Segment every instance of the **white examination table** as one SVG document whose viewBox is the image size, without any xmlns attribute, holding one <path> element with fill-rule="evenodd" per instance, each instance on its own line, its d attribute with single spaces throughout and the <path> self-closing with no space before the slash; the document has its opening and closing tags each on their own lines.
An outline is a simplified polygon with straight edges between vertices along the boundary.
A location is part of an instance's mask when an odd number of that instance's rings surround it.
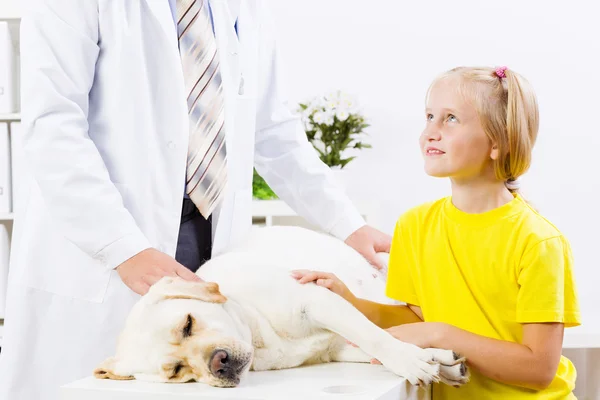
<svg viewBox="0 0 600 400">
<path fill-rule="evenodd" d="M 137 381 L 122 381 L 100 380 L 90 377 L 66 385 L 61 388 L 60 400 L 203 400 L 276 400 L 309 400 L 313 399 L 350 400 L 426 400 L 430 398 L 429 390 L 412 386 L 408 381 L 393 374 L 380 365 L 348 363 L 330 363 L 278 371 L 250 372 L 237 388 L 216 388 L 200 383 L 171 384 L 161 383 L 148 383 Z"/>
</svg>

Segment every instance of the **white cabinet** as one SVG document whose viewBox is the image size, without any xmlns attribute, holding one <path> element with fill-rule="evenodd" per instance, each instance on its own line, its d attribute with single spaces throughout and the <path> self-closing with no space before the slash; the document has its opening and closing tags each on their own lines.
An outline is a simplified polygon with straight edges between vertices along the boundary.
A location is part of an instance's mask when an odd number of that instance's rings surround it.
<svg viewBox="0 0 600 400">
<path fill-rule="evenodd" d="M 3 81 L 1 85 L 3 94 L 9 90 L 5 88 L 10 86 L 11 93 L 11 97 L 14 97 L 10 108 L 0 113 L 0 132 L 8 126 L 9 139 L 9 143 L 12 142 L 11 130 L 10 127 L 20 121 L 19 106 L 20 99 L 18 95 L 20 78 L 19 73 L 20 68 L 19 63 L 19 32 L 21 9 L 23 0 L 0 0 L 0 23 L 7 23 L 11 43 L 0 45 L 2 52 L 0 56 L 0 62 L 5 63 L 1 66 L 0 70 L 6 72 L 10 67 L 12 83 Z M 2 343 L 5 290 L 5 275 L 8 267 L 6 263 L 8 249 L 7 246 L 10 242 L 13 224 L 13 213 L 11 212 L 13 205 L 12 202 L 8 210 L 4 209 L 0 211 L 0 328 L 0 347 Z M 12 166 L 12 161 L 8 164 L 4 156 L 0 156 L 4 158 L 0 162 L 0 168 L 4 168 L 5 164 Z M 12 53 L 9 57 L 5 51 L 11 51 L 12 46 Z M 7 74 L 2 73 L 2 79 L 6 79 Z M 13 180 L 11 173 L 11 181 Z"/>
</svg>

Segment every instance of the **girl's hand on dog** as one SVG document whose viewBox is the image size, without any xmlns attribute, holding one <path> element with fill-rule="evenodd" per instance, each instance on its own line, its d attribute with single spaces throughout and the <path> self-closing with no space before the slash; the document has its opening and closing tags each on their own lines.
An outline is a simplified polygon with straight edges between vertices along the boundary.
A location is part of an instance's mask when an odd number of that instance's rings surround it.
<svg viewBox="0 0 600 400">
<path fill-rule="evenodd" d="M 328 289 L 342 297 L 351 303 L 356 299 L 355 297 L 345 284 L 334 274 L 320 271 L 300 270 L 295 270 L 291 272 L 291 276 L 303 284 L 311 282 Z"/>
<path fill-rule="evenodd" d="M 385 330 L 395 338 L 405 343 L 409 343 L 415 345 L 424 349 L 429 348 L 438 348 L 439 338 L 444 336 L 448 325 L 437 322 L 418 322 L 416 323 L 409 323 L 391 327 Z M 371 364 L 382 364 L 376 359 L 372 359 Z M 348 344 L 354 347 L 359 347 L 347 340 L 346 341 Z"/>
</svg>

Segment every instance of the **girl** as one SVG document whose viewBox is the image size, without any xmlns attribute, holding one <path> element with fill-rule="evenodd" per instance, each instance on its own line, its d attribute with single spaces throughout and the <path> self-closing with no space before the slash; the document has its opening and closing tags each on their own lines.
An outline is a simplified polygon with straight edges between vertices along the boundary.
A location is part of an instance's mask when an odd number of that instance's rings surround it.
<svg viewBox="0 0 600 400">
<path fill-rule="evenodd" d="M 433 399 L 573 399 L 576 372 L 571 362 L 561 354 L 564 327 L 580 325 L 570 245 L 561 232 L 527 203 L 517 191 L 517 179 L 528 170 L 538 130 L 538 109 L 535 95 L 530 85 L 522 76 L 506 68 L 460 68 L 448 71 L 436 79 L 429 88 L 426 103 L 426 126 L 419 139 L 427 175 L 450 178 L 452 191 L 451 196 L 413 208 L 400 217 L 395 228 L 390 255 L 386 295 L 408 305 L 383 305 L 356 298 L 336 276 L 321 272 L 296 271 L 293 276 L 303 283 L 313 281 L 343 296 L 375 323 L 400 340 L 420 346 L 452 349 L 467 358 L 472 373 L 470 383 L 460 388 L 444 385 L 433 386 Z"/>
</svg>

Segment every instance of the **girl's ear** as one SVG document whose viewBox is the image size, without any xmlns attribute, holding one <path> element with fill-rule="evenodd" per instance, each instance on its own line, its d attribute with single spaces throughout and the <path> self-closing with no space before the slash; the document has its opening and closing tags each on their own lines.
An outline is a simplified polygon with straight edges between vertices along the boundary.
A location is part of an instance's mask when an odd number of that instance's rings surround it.
<svg viewBox="0 0 600 400">
<path fill-rule="evenodd" d="M 492 145 L 490 153 L 490 158 L 495 161 L 496 160 L 498 159 L 499 155 L 499 151 L 498 147 L 496 143 L 492 143 Z"/>
</svg>

